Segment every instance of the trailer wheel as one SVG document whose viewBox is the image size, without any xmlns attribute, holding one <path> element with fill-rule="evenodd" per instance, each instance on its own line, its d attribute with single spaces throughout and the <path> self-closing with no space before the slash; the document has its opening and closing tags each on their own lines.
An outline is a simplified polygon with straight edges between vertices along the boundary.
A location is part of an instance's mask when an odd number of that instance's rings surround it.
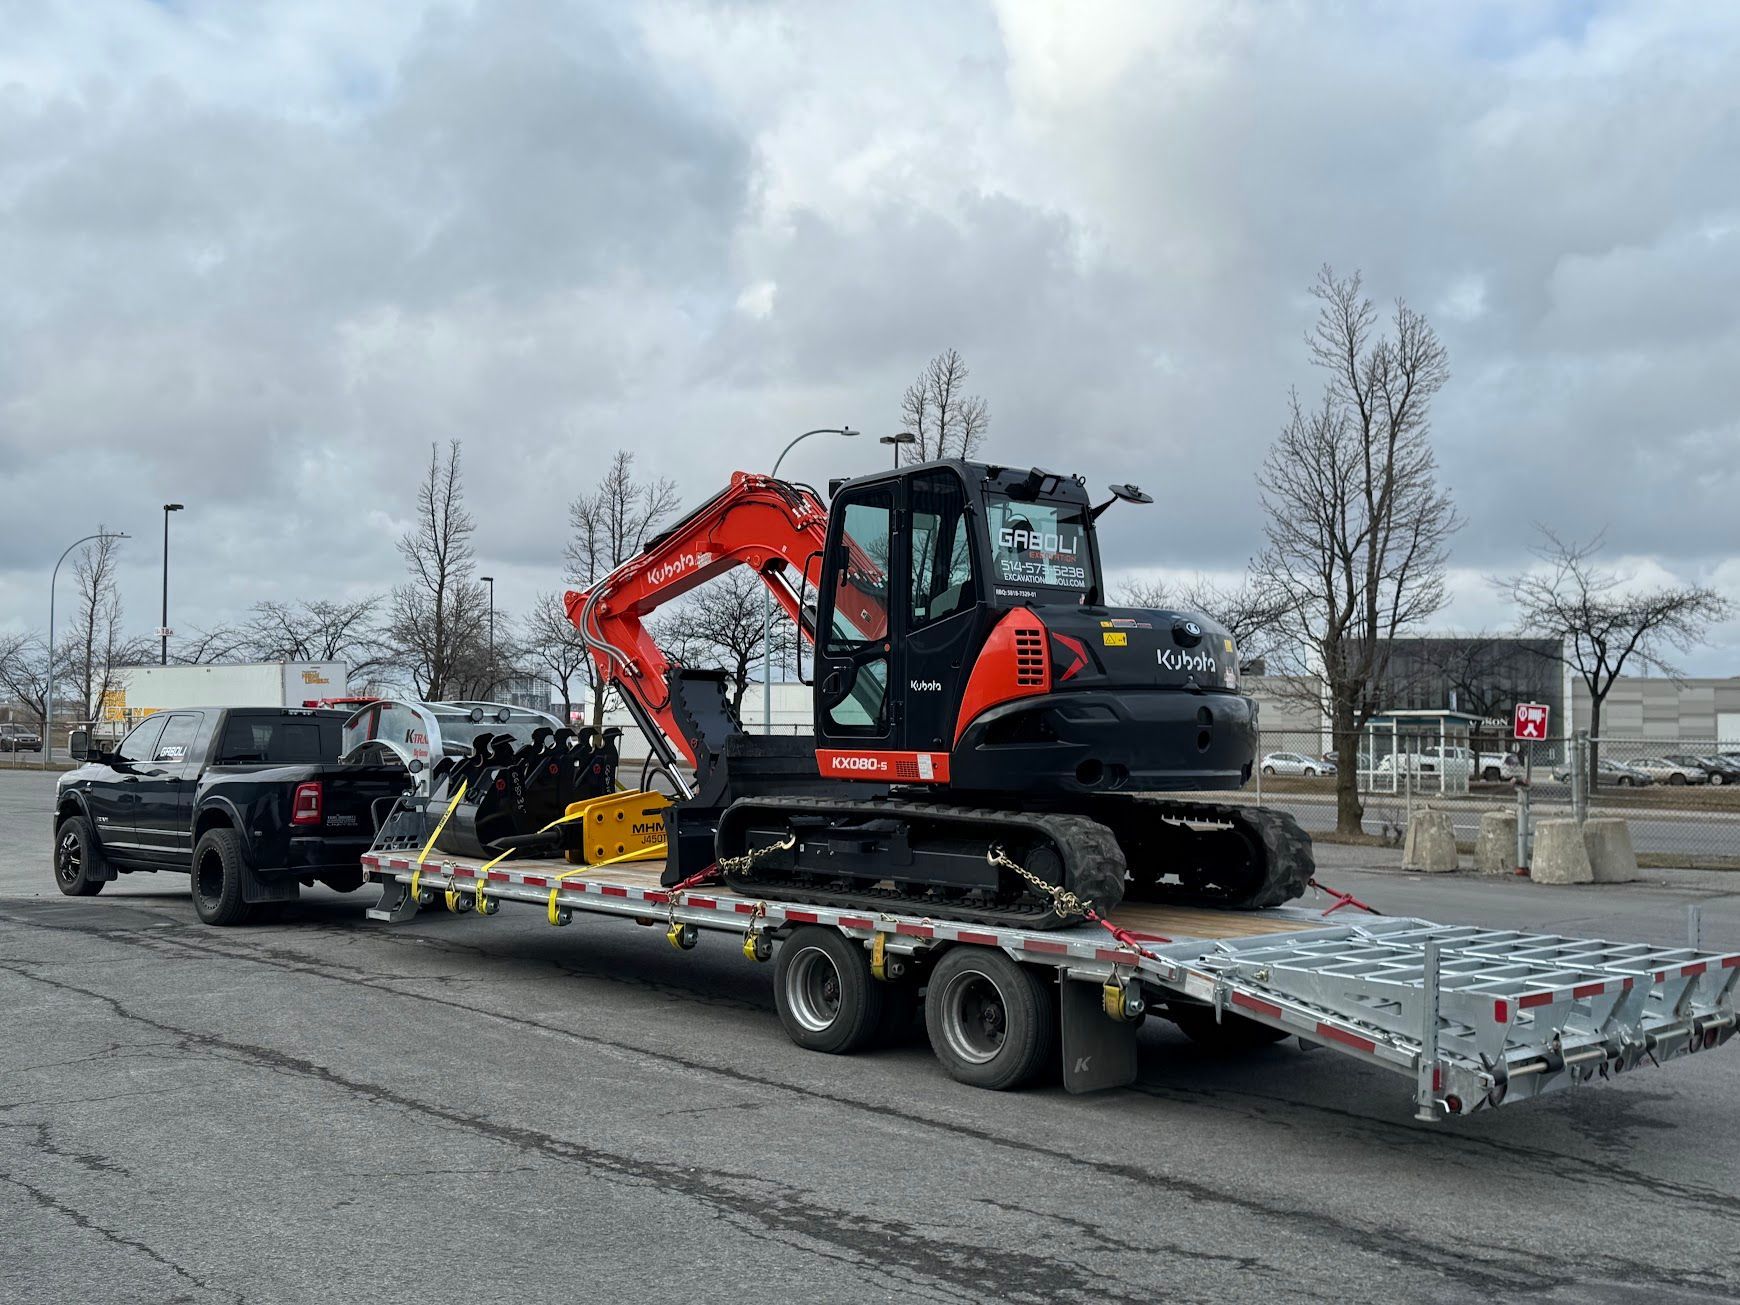
<svg viewBox="0 0 1740 1305">
<path fill-rule="evenodd" d="M 863 948 L 831 928 L 807 925 L 795 931 L 777 950 L 774 972 L 776 1008 L 788 1036 L 800 1047 L 829 1054 L 850 1054 L 864 1049 L 874 1042 L 883 1026 L 884 989 L 870 974 L 869 959 Z"/>
<path fill-rule="evenodd" d="M 1217 1023 L 1212 1007 L 1179 1003 L 1167 1007 L 1166 1014 L 1190 1040 L 1208 1050 L 1225 1053 L 1235 1053 L 1255 1050 L 1278 1042 L 1291 1035 L 1281 1030 L 1244 1017 L 1224 1012 Z"/>
<path fill-rule="evenodd" d="M 208 830 L 199 840 L 195 849 L 191 871 L 191 894 L 196 914 L 203 923 L 221 926 L 236 925 L 245 921 L 250 913 L 249 906 L 243 897 L 243 877 L 246 872 L 245 853 L 239 836 L 234 829 L 219 826 Z"/>
<path fill-rule="evenodd" d="M 56 831 L 54 861 L 56 883 L 62 893 L 71 896 L 89 896 L 99 893 L 107 877 L 107 863 L 87 817 L 74 815 L 61 822 Z"/>
<path fill-rule="evenodd" d="M 1028 1083 L 1056 1063 L 1058 1054 L 1059 1016 L 1056 991 L 1048 981 L 993 948 L 968 945 L 950 949 L 937 964 L 930 978 L 925 1003 L 925 1018 L 931 1046 L 948 1075 L 960 1082 L 997 1091 Z"/>
</svg>

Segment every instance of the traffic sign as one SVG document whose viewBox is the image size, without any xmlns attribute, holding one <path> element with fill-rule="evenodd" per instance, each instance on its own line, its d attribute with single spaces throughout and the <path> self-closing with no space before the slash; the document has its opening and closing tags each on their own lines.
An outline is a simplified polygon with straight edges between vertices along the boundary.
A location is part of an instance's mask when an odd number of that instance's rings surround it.
<svg viewBox="0 0 1740 1305">
<path fill-rule="evenodd" d="M 1549 713 L 1549 706 L 1544 704 L 1518 703 L 1515 707 L 1513 726 L 1513 738 L 1520 740 L 1545 740 L 1547 736 Z"/>
</svg>

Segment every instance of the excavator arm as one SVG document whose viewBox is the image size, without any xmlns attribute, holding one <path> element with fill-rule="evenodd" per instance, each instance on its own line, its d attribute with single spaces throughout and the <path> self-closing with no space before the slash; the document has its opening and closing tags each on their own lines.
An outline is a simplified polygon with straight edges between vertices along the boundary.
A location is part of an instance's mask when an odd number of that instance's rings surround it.
<svg viewBox="0 0 1740 1305">
<path fill-rule="evenodd" d="M 736 471 L 728 487 L 650 541 L 642 550 L 587 591 L 565 593 L 565 609 L 598 669 L 600 687 L 618 687 L 645 730 L 663 737 L 650 739 L 668 762 L 679 752 L 692 766 L 703 763 L 677 717 L 670 691 L 671 662 L 647 628 L 647 621 L 660 607 L 737 566 L 749 566 L 768 587 L 775 602 L 809 640 L 814 641 L 813 617 L 803 605 L 803 587 L 826 575 L 827 509 L 810 489 L 761 475 Z M 854 622 L 871 639 L 886 634 L 883 569 L 848 540 L 848 563 L 838 583 L 855 591 Z"/>
</svg>

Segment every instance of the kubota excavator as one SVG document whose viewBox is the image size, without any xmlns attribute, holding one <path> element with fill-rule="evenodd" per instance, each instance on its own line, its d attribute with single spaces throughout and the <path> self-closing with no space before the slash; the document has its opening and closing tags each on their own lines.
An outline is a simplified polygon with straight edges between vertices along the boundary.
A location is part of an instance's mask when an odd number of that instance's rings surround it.
<svg viewBox="0 0 1740 1305">
<path fill-rule="evenodd" d="M 1102 913 L 1126 896 L 1248 909 L 1299 897 L 1313 874 L 1309 840 L 1288 814 L 1259 807 L 1146 797 L 1156 791 L 1237 789 L 1251 777 L 1256 742 L 1254 702 L 1238 692 L 1238 653 L 1229 634 L 1203 615 L 1106 606 L 1095 520 L 1116 501 L 1152 502 L 1133 485 L 1112 486 L 1112 498 L 1093 506 L 1080 477 L 946 459 L 832 484 L 830 511 L 810 487 L 745 472 L 588 591 L 567 593 L 566 608 L 608 686 L 616 688 L 681 792 L 667 812 L 667 887 L 718 863 L 731 886 L 762 897 L 874 909 L 890 906 L 956 919 L 1043 928 L 1072 923 L 1081 913 L 1045 886 L 1060 886 Z M 814 649 L 814 735 L 800 737 L 747 734 L 731 710 L 724 673 L 678 666 L 658 647 L 645 622 L 661 606 L 737 565 L 752 568 Z"/>
</svg>

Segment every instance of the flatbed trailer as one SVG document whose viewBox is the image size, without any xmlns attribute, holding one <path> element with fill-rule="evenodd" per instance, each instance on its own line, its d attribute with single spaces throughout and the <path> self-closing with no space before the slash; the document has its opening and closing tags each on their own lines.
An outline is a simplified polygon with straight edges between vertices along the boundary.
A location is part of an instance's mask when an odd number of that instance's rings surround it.
<svg viewBox="0 0 1740 1305">
<path fill-rule="evenodd" d="M 714 883 L 676 892 L 659 886 L 660 862 L 588 867 L 555 860 L 511 860 L 492 865 L 450 856 L 375 851 L 364 856 L 364 868 L 383 892 L 369 919 L 398 924 L 431 905 L 492 915 L 504 902 L 537 906 L 554 926 L 585 912 L 663 926 L 672 944 L 690 948 L 704 930 L 738 935 L 746 958 L 766 961 L 783 949 L 774 987 L 782 1021 L 796 1042 L 822 1050 L 857 1050 L 863 1037 L 839 1046 L 839 1022 L 859 1010 L 868 983 L 912 992 L 926 981 L 925 1015 L 938 1057 L 955 1078 L 985 1086 L 1007 1086 L 993 1070 L 1020 1029 L 1023 1002 L 1051 1022 L 1034 1054 L 1061 1055 L 1063 1083 L 1073 1093 L 1123 1086 L 1136 1076 L 1136 1028 L 1149 1012 L 1270 1041 L 1290 1035 L 1395 1073 L 1410 1084 L 1416 1117 L 1428 1121 L 1478 1112 L 1716 1048 L 1735 1035 L 1740 954 L 1702 951 L 1693 925 L 1687 947 L 1657 947 L 1381 916 L 1295 906 L 1248 912 L 1126 903 L 1110 916 L 1122 938 L 1095 924 L 1039 931 L 749 898 Z"/>
</svg>

